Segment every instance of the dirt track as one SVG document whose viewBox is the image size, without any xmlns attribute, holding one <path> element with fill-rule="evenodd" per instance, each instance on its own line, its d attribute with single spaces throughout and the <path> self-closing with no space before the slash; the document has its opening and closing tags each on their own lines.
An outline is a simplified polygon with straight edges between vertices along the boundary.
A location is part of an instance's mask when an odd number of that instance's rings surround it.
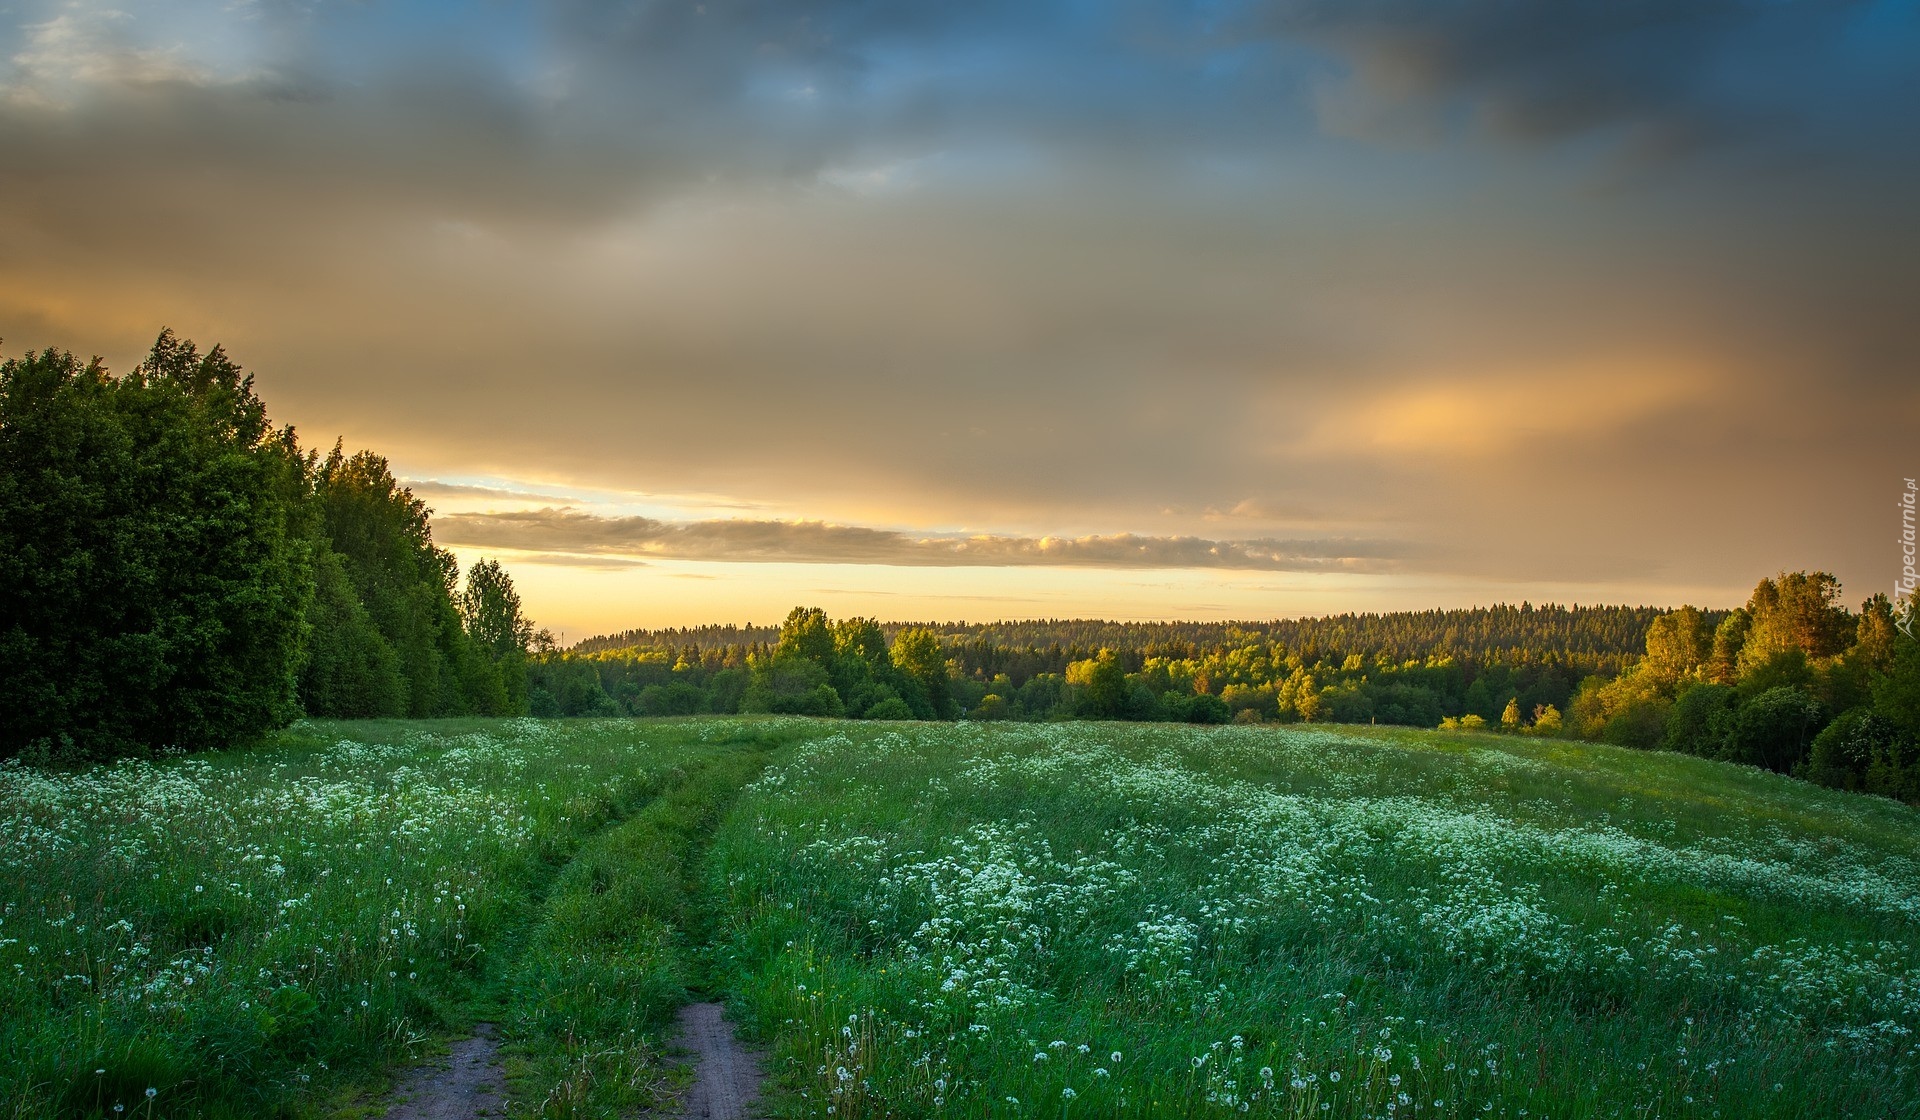
<svg viewBox="0 0 1920 1120">
<path fill-rule="evenodd" d="M 497 1060 L 497 1050 L 491 1024 L 477 1024 L 474 1037 L 454 1043 L 447 1059 L 416 1067 L 396 1092 L 395 1103 L 386 1114 L 385 1120 L 466 1120 L 505 1115 L 504 1078 Z"/>
<path fill-rule="evenodd" d="M 724 1019 L 722 1006 L 715 1003 L 702 1003 L 682 1007 L 678 1018 L 682 1033 L 681 1044 L 695 1055 L 697 1077 L 686 1101 L 683 1115 L 689 1120 L 745 1120 L 758 1097 L 761 1074 L 756 1060 L 736 1041 L 731 1026 Z"/>
</svg>

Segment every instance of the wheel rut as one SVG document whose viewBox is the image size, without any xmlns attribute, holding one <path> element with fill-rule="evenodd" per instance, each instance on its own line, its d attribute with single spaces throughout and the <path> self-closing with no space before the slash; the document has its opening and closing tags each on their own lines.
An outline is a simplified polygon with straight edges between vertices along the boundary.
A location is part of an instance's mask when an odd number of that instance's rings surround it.
<svg viewBox="0 0 1920 1120">
<path fill-rule="evenodd" d="M 719 1003 L 697 1003 L 682 1007 L 677 1015 L 681 1033 L 680 1044 L 695 1056 L 695 1080 L 680 1113 L 687 1120 L 746 1120 L 758 1099 L 763 1075 L 756 1057 L 739 1043 Z"/>
<path fill-rule="evenodd" d="M 384 1115 L 386 1120 L 468 1120 L 506 1115 L 505 1081 L 492 1024 L 477 1024 L 474 1036 L 454 1042 L 446 1059 L 416 1066 L 394 1093 L 393 1102 Z"/>
</svg>

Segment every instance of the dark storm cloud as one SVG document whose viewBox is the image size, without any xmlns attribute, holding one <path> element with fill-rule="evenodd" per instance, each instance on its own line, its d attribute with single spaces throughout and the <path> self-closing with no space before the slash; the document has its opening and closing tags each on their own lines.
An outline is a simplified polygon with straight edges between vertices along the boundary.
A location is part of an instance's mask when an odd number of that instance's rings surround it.
<svg viewBox="0 0 1920 1120">
<path fill-rule="evenodd" d="M 1530 140 L 1554 139 L 1619 125 L 1636 131 L 1644 141 L 1678 144 L 1716 140 L 1765 128 L 1772 139 L 1796 124 L 1789 107 L 1809 92 L 1790 84 L 1810 59 L 1834 66 L 1833 52 L 1872 4 L 1862 2 L 1778 3 L 1759 0 L 1573 0 L 1551 3 L 1514 3 L 1501 0 L 1281 0 L 1260 6 L 1247 25 L 1258 32 L 1324 45 L 1352 63 L 1363 89 L 1388 100 L 1465 104 L 1499 134 Z M 1754 82 L 1761 67 L 1773 71 L 1770 79 Z"/>
<path fill-rule="evenodd" d="M 437 538 L 456 545 L 707 561 L 865 564 L 965 567 L 1061 567 L 1372 572 L 1392 570 L 1407 550 L 1395 542 L 1343 540 L 1210 540 L 1196 537 L 1127 535 L 1035 538 L 999 535 L 923 536 L 861 526 L 766 520 L 716 520 L 669 522 L 639 516 L 603 517 L 572 510 L 551 508 L 530 512 L 459 514 L 435 518 Z"/>
</svg>

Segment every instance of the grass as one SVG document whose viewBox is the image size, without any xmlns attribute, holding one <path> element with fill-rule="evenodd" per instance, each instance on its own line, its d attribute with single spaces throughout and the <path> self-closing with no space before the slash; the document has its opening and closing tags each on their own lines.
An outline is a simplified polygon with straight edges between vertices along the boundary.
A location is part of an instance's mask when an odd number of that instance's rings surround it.
<svg viewBox="0 0 1920 1120">
<path fill-rule="evenodd" d="M 773 1112 L 786 1116 L 1804 1117 L 1920 1116 L 1920 812 L 1700 759 L 1500 736 L 1357 728 L 866 724 L 798 719 L 301 724 L 267 749 L 53 774 L 0 766 L 0 1117 L 308 1117 L 366 1107 L 387 1074 L 482 1017 L 503 1023 L 512 1116 L 617 1117 L 668 1104 L 681 1078 L 667 1052 L 673 1010 L 695 994 L 720 995 L 773 1056 Z"/>
<path fill-rule="evenodd" d="M 762 764 L 762 756 L 733 754 L 697 762 L 664 793 L 631 819 L 592 838 L 561 872 L 548 898 L 543 919 L 511 977 L 510 1037 L 515 1039 L 514 1113 L 544 1118 L 617 1117 L 672 1105 L 677 1069 L 662 1059 L 662 1033 L 700 982 L 699 950 L 705 939 L 695 902 L 694 864 L 721 813 Z"/>
<path fill-rule="evenodd" d="M 779 723 L 440 721 L 298 725 L 268 748 L 54 774 L 0 766 L 0 1117 L 248 1117 L 311 1114 L 380 1080 L 385 1069 L 419 1054 L 436 1036 L 498 1013 L 513 981 L 556 944 L 549 931 L 573 880 L 542 910 L 547 887 L 583 842 L 714 774 L 731 772 L 781 734 Z M 545 1053 L 536 1030 L 527 1046 L 536 1059 Z"/>
<path fill-rule="evenodd" d="M 726 916 L 720 936 L 738 1011 L 775 1050 L 788 1116 L 1139 1116 L 1888 1117 L 1920 1114 L 1920 813 L 1700 759 L 1478 735 L 1356 729 L 1185 729 L 1108 725 L 844 727 L 773 767 L 749 789 L 714 846 L 710 885 Z"/>
</svg>

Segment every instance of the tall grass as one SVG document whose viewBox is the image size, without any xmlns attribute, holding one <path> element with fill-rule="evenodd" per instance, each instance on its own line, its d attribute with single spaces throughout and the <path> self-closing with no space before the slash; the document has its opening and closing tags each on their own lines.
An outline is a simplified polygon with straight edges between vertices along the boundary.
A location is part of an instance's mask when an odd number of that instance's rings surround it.
<svg viewBox="0 0 1920 1120">
<path fill-rule="evenodd" d="M 1920 1114 L 1920 813 L 1701 760 L 1467 734 L 1098 726 L 845 727 L 772 767 L 751 786 L 715 844 L 708 883 L 725 915 L 719 951 L 740 1013 L 774 1049 L 791 1116 L 1137 1116 L 1884 1117 Z"/>
<path fill-rule="evenodd" d="M 462 1021 L 514 958 L 547 882 L 581 842 L 675 782 L 761 734 L 737 724 L 609 721 L 300 724 L 268 748 L 57 774 L 0 766 L 0 1116 L 264 1116 L 296 1110 L 409 1054 L 431 1033 Z"/>
<path fill-rule="evenodd" d="M 629 1116 L 642 1109 L 671 1108 L 680 1067 L 663 1054 L 675 1011 L 700 983 L 705 929 L 696 905 L 695 864 L 728 804 L 762 764 L 763 755 L 734 754 L 695 762 L 661 795 L 631 819 L 592 838 L 560 873 L 546 902 L 544 917 L 511 975 L 510 1035 L 516 1040 L 515 1114 L 551 1120 Z"/>
</svg>

